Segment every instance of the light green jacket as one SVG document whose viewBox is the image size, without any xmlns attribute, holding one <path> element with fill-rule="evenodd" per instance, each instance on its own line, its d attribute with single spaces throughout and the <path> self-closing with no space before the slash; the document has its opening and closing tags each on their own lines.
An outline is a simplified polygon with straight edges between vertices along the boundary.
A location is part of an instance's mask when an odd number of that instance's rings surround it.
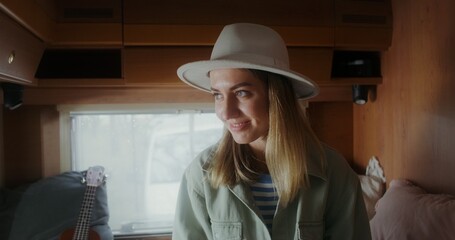
<svg viewBox="0 0 455 240">
<path fill-rule="evenodd" d="M 289 204 L 286 208 L 278 207 L 273 221 L 272 235 L 269 232 L 256 206 L 248 185 L 240 184 L 232 188 L 222 187 L 213 189 L 207 180 L 207 164 L 212 158 L 215 148 L 211 147 L 204 151 L 190 164 L 185 173 L 182 180 L 176 212 L 172 239 L 177 240 L 258 240 L 331 239 L 344 240 L 350 239 L 367 240 L 371 239 L 369 224 L 358 177 L 343 158 L 331 148 L 325 147 L 327 163 L 325 169 L 318 164 L 319 160 L 313 157 L 308 164 L 308 171 L 311 187 L 301 190 L 297 198 Z"/>
</svg>

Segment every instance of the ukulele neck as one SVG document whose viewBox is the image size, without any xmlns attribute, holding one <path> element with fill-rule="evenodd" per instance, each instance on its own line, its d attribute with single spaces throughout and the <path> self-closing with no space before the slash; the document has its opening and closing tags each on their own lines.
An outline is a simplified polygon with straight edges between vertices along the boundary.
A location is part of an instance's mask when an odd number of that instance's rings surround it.
<svg viewBox="0 0 455 240">
<path fill-rule="evenodd" d="M 82 204 L 81 210 L 78 219 L 74 234 L 72 240 L 84 240 L 88 239 L 88 237 L 93 206 L 94 204 L 96 190 L 96 186 L 93 186 L 87 185 Z"/>
</svg>

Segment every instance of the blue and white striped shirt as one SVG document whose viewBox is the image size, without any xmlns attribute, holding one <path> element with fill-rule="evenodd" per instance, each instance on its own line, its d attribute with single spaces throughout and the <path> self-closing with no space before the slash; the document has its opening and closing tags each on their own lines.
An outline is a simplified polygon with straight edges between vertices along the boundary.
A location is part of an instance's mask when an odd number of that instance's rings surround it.
<svg viewBox="0 0 455 240">
<path fill-rule="evenodd" d="M 277 205 L 278 201 L 278 195 L 276 189 L 272 180 L 271 176 L 267 174 L 262 174 L 257 182 L 250 185 L 253 197 L 258 208 L 260 212 L 270 233 L 271 233 L 273 220 Z"/>
</svg>

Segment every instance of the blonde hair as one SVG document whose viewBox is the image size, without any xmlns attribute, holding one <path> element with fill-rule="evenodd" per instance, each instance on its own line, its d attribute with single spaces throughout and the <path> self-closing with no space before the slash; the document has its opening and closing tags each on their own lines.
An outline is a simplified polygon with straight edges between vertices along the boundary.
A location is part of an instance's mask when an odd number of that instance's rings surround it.
<svg viewBox="0 0 455 240">
<path fill-rule="evenodd" d="M 301 188 L 309 185 L 307 173 L 307 163 L 309 156 L 309 146 L 316 146 L 316 150 L 320 152 L 321 160 L 323 156 L 321 146 L 318 139 L 312 130 L 306 117 L 295 96 L 292 85 L 288 80 L 276 74 L 264 72 L 256 70 L 250 70 L 259 78 L 266 82 L 268 89 L 269 113 L 269 129 L 267 139 L 265 155 L 266 162 L 270 175 L 271 175 L 280 198 L 280 204 L 285 206 L 295 198 Z M 224 134 L 220 141 L 212 163 L 209 170 L 210 174 L 209 180 L 213 187 L 217 188 L 222 185 L 233 186 L 241 182 L 252 182 L 256 180 L 261 173 L 255 168 L 255 157 L 247 144 L 237 144 L 228 130 L 225 129 Z"/>
</svg>

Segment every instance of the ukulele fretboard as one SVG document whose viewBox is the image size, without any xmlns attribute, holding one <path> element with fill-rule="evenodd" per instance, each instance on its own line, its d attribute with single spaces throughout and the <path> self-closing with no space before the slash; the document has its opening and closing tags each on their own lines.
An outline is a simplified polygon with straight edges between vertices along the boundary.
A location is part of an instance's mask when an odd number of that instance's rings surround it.
<svg viewBox="0 0 455 240">
<path fill-rule="evenodd" d="M 88 238 L 89 231 L 90 227 L 91 216 L 94 203 L 95 196 L 96 190 L 96 186 L 91 186 L 87 185 L 83 200 L 81 209 L 73 237 L 73 240 L 87 240 Z"/>
</svg>

